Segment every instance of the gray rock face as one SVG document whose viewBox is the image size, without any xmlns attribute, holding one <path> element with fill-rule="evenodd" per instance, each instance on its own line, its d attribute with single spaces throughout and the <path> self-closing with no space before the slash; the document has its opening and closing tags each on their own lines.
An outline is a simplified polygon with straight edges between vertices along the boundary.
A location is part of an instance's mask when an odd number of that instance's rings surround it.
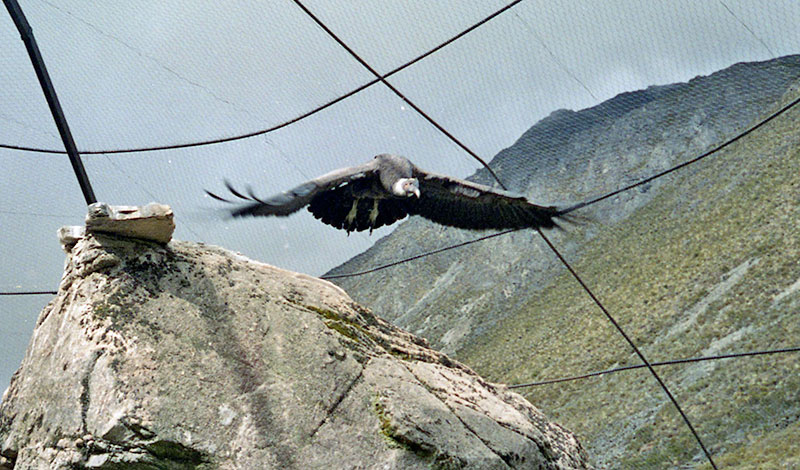
<svg viewBox="0 0 800 470">
<path fill-rule="evenodd" d="M 108 233 L 123 236 L 155 241 L 163 243 L 169 242 L 175 228 L 172 209 L 168 206 L 153 202 L 144 206 L 110 206 L 104 203 L 95 203 L 90 205 L 86 220 L 86 232 Z"/>
<path fill-rule="evenodd" d="M 57 297 L 42 311 L 23 362 L 5 393 L 0 411 L 0 469 L 265 469 L 350 468 L 369 469 L 488 468 L 587 469 L 587 457 L 573 435 L 548 419 L 519 395 L 484 381 L 468 368 L 427 347 L 426 342 L 387 323 L 353 302 L 334 284 L 258 263 L 218 248 L 174 241 L 170 245 L 91 233 L 72 247 Z"/>
<path fill-rule="evenodd" d="M 77 242 L 84 237 L 87 232 L 102 233 L 165 243 L 170 241 L 175 228 L 172 211 L 169 206 L 153 202 L 143 206 L 110 206 L 106 203 L 99 202 L 89 205 L 85 222 L 85 226 L 64 226 L 59 229 L 58 234 L 59 241 L 65 252 L 69 253 Z"/>
</svg>

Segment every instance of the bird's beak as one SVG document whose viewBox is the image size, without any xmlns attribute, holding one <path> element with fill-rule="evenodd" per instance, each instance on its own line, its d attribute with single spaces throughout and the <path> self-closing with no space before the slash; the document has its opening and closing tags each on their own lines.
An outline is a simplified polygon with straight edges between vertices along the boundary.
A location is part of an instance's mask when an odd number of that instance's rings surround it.
<svg viewBox="0 0 800 470">
<path fill-rule="evenodd" d="M 413 190 L 413 194 L 418 198 L 420 198 L 420 192 L 418 188 L 414 188 Z"/>
</svg>

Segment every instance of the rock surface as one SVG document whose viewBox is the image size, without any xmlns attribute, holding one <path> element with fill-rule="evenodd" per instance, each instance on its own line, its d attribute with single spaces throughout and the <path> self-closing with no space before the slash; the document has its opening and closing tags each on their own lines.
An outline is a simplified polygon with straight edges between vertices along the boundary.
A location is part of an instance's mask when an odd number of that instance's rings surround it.
<svg viewBox="0 0 800 470">
<path fill-rule="evenodd" d="M 174 241 L 167 245 L 95 233 L 77 241 L 70 251 L 58 296 L 42 311 L 23 362 L 6 391 L 0 409 L 0 469 L 257 469 L 356 468 L 367 469 L 490 468 L 587 469 L 587 457 L 572 433 L 553 423 L 518 394 L 484 381 L 470 369 L 427 347 L 425 341 L 388 324 L 351 300 L 342 290 L 328 282 L 261 264 L 216 247 Z"/>
<path fill-rule="evenodd" d="M 172 210 L 169 206 L 153 202 L 143 206 L 110 206 L 104 203 L 95 203 L 90 205 L 86 220 L 86 232 L 107 233 L 165 243 L 169 242 L 174 231 L 175 227 Z"/>
</svg>

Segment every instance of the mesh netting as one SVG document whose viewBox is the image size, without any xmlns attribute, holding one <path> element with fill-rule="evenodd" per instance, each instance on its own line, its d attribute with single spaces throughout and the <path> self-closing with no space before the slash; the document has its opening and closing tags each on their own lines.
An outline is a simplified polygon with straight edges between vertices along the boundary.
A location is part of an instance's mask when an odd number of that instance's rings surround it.
<svg viewBox="0 0 800 470">
<path fill-rule="evenodd" d="M 363 1 L 343 7 L 324 2 L 292 3 L 217 3 L 201 7 L 186 2 L 120 5 L 32 0 L 24 5 L 96 195 L 109 204 L 136 205 L 154 201 L 170 204 L 176 215 L 176 238 L 214 243 L 283 268 L 336 278 L 355 299 L 463 361 L 494 382 L 523 384 L 642 363 L 597 305 L 601 304 L 651 362 L 780 349 L 784 352 L 659 366 L 658 373 L 721 468 L 760 453 L 771 462 L 800 454 L 797 359 L 798 245 L 798 111 L 789 106 L 798 98 L 800 5 L 793 1 L 753 2 L 468 2 L 416 4 Z M 384 151 L 405 155 L 424 169 L 500 186 L 477 159 L 486 160 L 502 185 L 540 204 L 575 205 L 632 186 L 575 212 L 578 222 L 545 234 L 586 285 L 584 290 L 535 230 L 518 230 L 502 235 L 445 228 L 417 218 L 369 235 L 335 230 L 302 213 L 288 218 L 224 220 L 202 189 L 222 189 L 222 178 L 251 185 L 260 196 L 276 193 L 336 168 L 359 164 Z M 9 16 L 0 15 L 0 159 L 3 164 L 0 256 L 7 262 L 0 283 L 2 293 L 55 290 L 64 257 L 54 236 L 58 226 L 82 224 L 86 206 L 22 42 Z M 518 390 L 580 436 L 599 467 L 614 468 L 699 467 L 710 464 L 668 397 L 645 368 Z M 0 384 L 7 383 L 23 355 L 39 309 L 51 298 L 47 295 L 0 296 Z M 340 42 L 319 26 L 310 11 Z"/>
</svg>

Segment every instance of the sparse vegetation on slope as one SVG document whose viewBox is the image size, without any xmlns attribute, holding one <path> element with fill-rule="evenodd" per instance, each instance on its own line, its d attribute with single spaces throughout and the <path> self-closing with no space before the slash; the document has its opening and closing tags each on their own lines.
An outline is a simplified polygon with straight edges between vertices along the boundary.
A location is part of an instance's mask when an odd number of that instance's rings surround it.
<svg viewBox="0 0 800 470">
<path fill-rule="evenodd" d="M 798 345 L 800 324 L 797 320 L 800 296 L 793 287 L 800 277 L 800 110 L 793 110 L 766 128 L 679 175 L 649 203 L 621 224 L 605 228 L 588 244 L 575 267 L 651 361 Z M 663 367 L 658 369 L 715 455 L 727 463 L 726 468 L 779 468 L 796 448 L 800 399 L 800 360 L 789 354 Z M 639 362 L 616 331 L 566 273 L 495 328 L 470 343 L 458 356 L 493 381 L 521 383 Z M 591 453 L 609 468 L 668 467 L 700 459 L 699 450 L 670 403 L 646 371 L 640 370 L 570 383 L 527 389 L 527 398 L 551 413 L 552 417 L 584 436 Z"/>
<path fill-rule="evenodd" d="M 795 109 L 712 157 L 585 210 L 594 221 L 550 236 L 651 361 L 800 345 L 800 210 L 800 111 Z M 638 358 L 534 232 L 522 231 L 362 277 L 339 282 L 356 299 L 449 352 L 494 381 L 509 383 L 529 382 L 637 363 Z M 730 138 L 800 94 L 800 55 L 760 63 L 740 64 L 688 83 L 654 87 L 621 95 L 588 110 L 555 112 L 531 128 L 512 146 L 498 154 L 490 164 L 510 185 L 538 201 L 577 201 L 609 191 L 692 158 Z M 662 367 L 658 369 L 714 455 L 725 468 L 780 468 L 796 454 L 800 413 L 800 360 L 796 353 Z M 647 371 L 643 369 L 525 390 L 526 397 L 582 436 L 599 468 L 670 468 L 703 466 L 704 457 L 677 413 Z M 456 231 L 435 231 L 414 219 L 336 272 L 362 269 L 479 236 Z"/>
</svg>

